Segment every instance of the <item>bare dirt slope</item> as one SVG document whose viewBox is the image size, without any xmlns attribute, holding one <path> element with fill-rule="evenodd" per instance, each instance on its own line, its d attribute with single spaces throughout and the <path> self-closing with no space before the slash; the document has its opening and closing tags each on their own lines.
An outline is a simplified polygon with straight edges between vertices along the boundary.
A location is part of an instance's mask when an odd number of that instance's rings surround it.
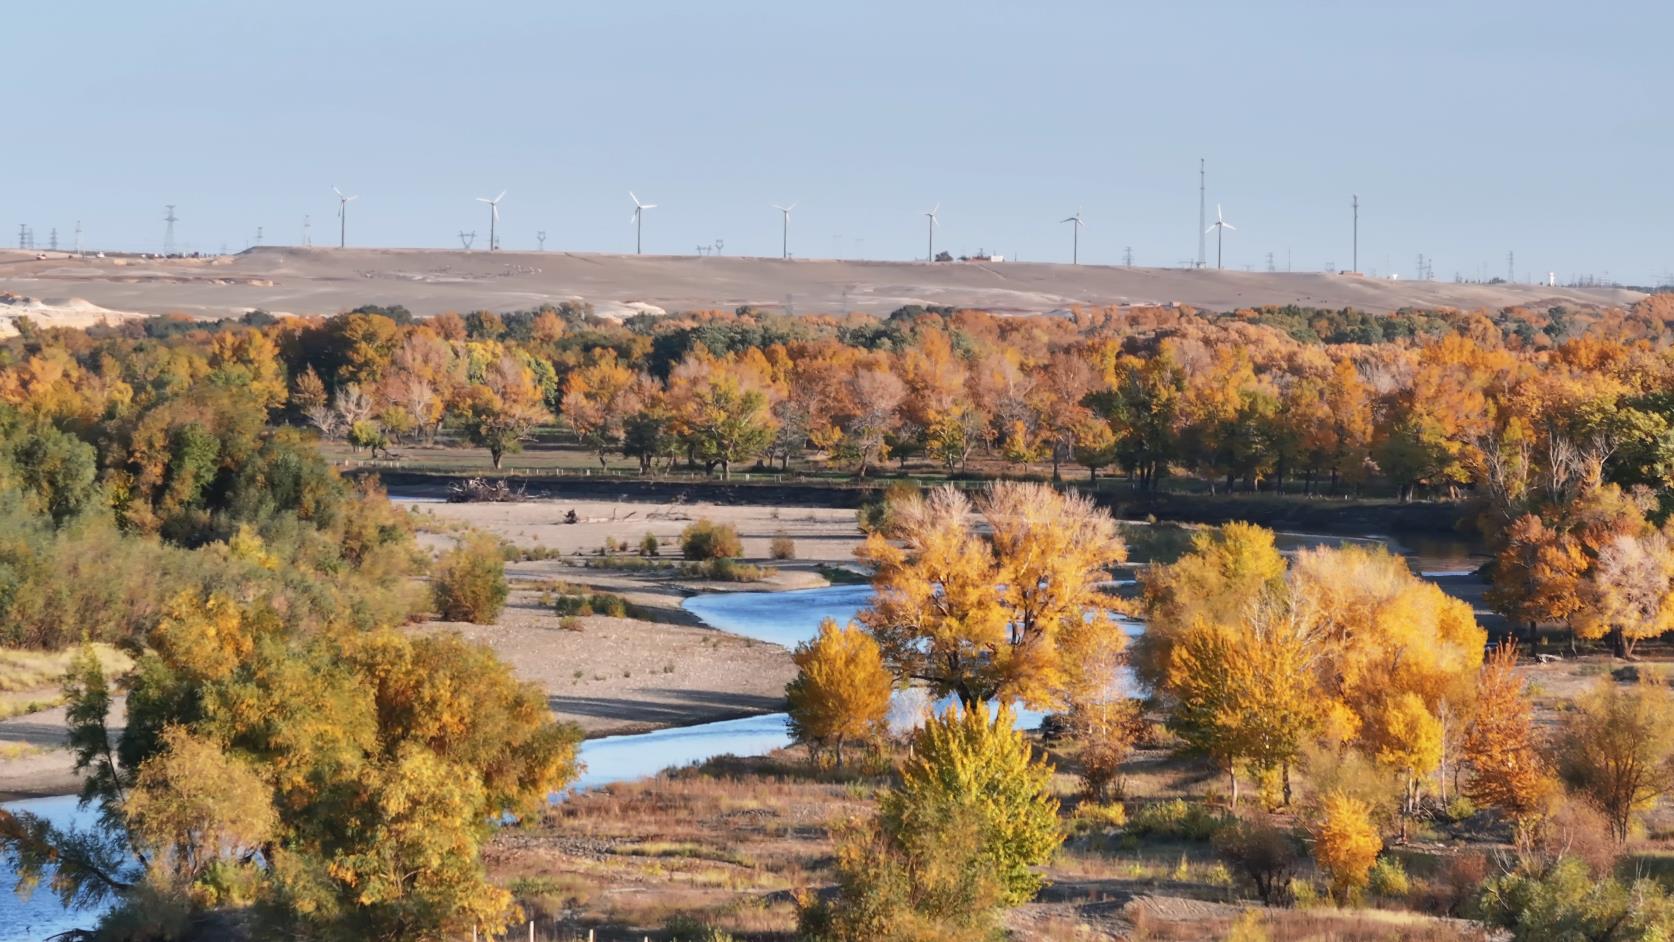
<svg viewBox="0 0 1674 942">
<path fill-rule="evenodd" d="M 753 305 L 807 312 L 861 311 L 882 314 L 912 303 L 984 308 L 998 312 L 1045 313 L 1082 305 L 1176 302 L 1216 310 L 1263 304 L 1294 304 L 1385 312 L 1408 306 L 1494 308 L 1515 304 L 1630 304 L 1641 295 L 1624 289 L 1580 289 L 1377 280 L 1347 275 L 1128 268 L 1031 263 L 940 263 L 542 253 L 262 247 L 236 255 L 201 259 L 76 258 L 61 252 L 41 260 L 32 253 L 0 250 L 0 290 L 49 299 L 74 296 L 114 310 L 221 317 L 259 308 L 278 313 L 327 314 L 369 303 L 400 304 L 421 315 L 485 308 L 504 311 L 570 299 L 590 301 L 602 315 L 624 316 L 639 310 L 680 310 Z"/>
</svg>

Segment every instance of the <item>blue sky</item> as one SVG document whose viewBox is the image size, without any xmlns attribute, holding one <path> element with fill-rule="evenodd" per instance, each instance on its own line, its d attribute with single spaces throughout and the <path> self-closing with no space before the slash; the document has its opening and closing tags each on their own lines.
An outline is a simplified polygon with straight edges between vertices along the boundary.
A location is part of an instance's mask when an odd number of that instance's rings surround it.
<svg viewBox="0 0 1674 942">
<path fill-rule="evenodd" d="M 1196 256 L 1197 158 L 1208 158 L 1210 206 L 1225 204 L 1227 267 L 1349 265 L 1351 193 L 1362 199 L 1361 268 L 1411 276 L 1423 252 L 1439 278 L 1503 273 L 1514 250 L 1519 274 L 1592 274 L 1644 285 L 1673 271 L 1674 76 L 1664 47 L 1674 30 L 1674 6 L 1665 2 L 1554 3 L 1056 2 L 637 3 L 229 2 L 93 2 L 12 4 L 0 37 L 11 92 L 0 115 L 0 242 L 15 244 L 18 223 L 31 223 L 41 246 L 54 225 L 65 245 L 79 219 L 89 246 L 157 250 L 165 202 L 179 205 L 178 243 L 203 250 L 243 249 L 263 226 L 266 242 L 298 242 L 308 213 L 316 243 L 335 241 L 334 183 L 351 193 L 350 242 L 363 245 L 456 246 L 459 229 L 487 230 L 486 208 L 473 200 L 504 190 L 502 245 L 531 249 L 544 228 L 548 250 L 633 251 L 628 190 L 660 206 L 646 217 L 646 251 L 679 254 L 723 238 L 726 254 L 779 254 L 778 202 L 797 201 L 790 246 L 797 256 L 922 257 L 925 208 L 941 203 L 938 248 L 1067 261 L 1071 233 L 1056 221 L 1083 208 L 1082 261 L 1174 265 Z"/>
</svg>

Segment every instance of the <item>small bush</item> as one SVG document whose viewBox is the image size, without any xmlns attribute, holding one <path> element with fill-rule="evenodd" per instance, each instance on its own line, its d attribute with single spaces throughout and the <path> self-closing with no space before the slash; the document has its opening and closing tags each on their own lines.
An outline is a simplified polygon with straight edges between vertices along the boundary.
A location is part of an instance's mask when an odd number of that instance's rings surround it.
<svg viewBox="0 0 1674 942">
<path fill-rule="evenodd" d="M 639 546 L 639 552 L 641 556 L 648 557 L 658 557 L 660 552 L 659 542 L 655 534 L 648 532 L 642 536 Z"/>
<path fill-rule="evenodd" d="M 584 628 L 578 616 L 571 615 L 560 618 L 559 627 L 562 630 L 579 632 Z M 577 671 L 577 678 L 583 672 Z"/>
<path fill-rule="evenodd" d="M 769 557 L 776 560 L 791 560 L 796 558 L 794 541 L 781 531 L 775 534 L 770 543 Z"/>
<path fill-rule="evenodd" d="M 590 593 L 583 592 L 570 594 L 560 594 L 553 604 L 558 615 L 569 616 L 602 615 L 612 617 L 628 617 L 628 603 L 620 596 L 603 592 Z"/>
<path fill-rule="evenodd" d="M 665 926 L 670 942 L 735 942 L 734 936 L 687 916 L 676 916 L 668 921 Z"/>
<path fill-rule="evenodd" d="M 742 555 L 742 544 L 735 528 L 727 524 L 718 524 L 705 518 L 701 518 L 686 526 L 681 535 L 682 556 L 689 560 L 714 560 L 735 558 Z"/>
<path fill-rule="evenodd" d="M 1129 822 L 1125 807 L 1121 802 L 1104 803 L 1090 801 L 1079 804 L 1069 824 L 1076 833 L 1125 828 Z"/>
<path fill-rule="evenodd" d="M 1214 839 L 1215 849 L 1224 862 L 1247 883 L 1265 905 L 1285 905 L 1291 901 L 1293 880 L 1303 858 L 1302 849 L 1292 833 L 1266 820 L 1245 820 L 1222 828 Z"/>
<path fill-rule="evenodd" d="M 1210 840 L 1218 831 L 1229 823 L 1228 818 L 1201 805 L 1189 804 L 1180 798 L 1148 804 L 1131 814 L 1128 831 L 1133 834 L 1158 838 L 1201 842 Z"/>
<path fill-rule="evenodd" d="M 488 624 L 494 622 L 504 607 L 508 592 L 504 574 L 504 556 L 499 542 L 492 537 L 480 534 L 471 537 L 454 549 L 444 554 L 437 560 L 432 573 L 432 590 L 436 609 L 444 620 Z"/>
<path fill-rule="evenodd" d="M 1249 909 L 1240 913 L 1232 923 L 1224 942 L 1269 942 L 1271 937 L 1266 927 L 1263 915 L 1259 910 Z"/>
<path fill-rule="evenodd" d="M 1386 856 L 1379 858 L 1372 867 L 1368 876 L 1368 889 L 1375 896 L 1390 900 L 1401 900 L 1407 897 L 1411 889 L 1411 883 L 1404 867 L 1399 860 Z"/>
<path fill-rule="evenodd" d="M 1461 795 L 1450 801 L 1445 810 L 1446 818 L 1455 823 L 1460 823 L 1473 817 L 1478 813 L 1478 808 L 1470 798 Z"/>
</svg>

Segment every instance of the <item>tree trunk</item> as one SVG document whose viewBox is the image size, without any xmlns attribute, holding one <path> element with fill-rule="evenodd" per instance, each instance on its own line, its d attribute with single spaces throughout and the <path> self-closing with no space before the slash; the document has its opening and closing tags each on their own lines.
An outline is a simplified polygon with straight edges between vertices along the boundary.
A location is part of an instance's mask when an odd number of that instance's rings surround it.
<svg viewBox="0 0 1674 942">
<path fill-rule="evenodd" d="M 500 470 L 502 466 L 503 454 L 503 450 L 498 448 L 491 448 L 490 453 L 493 469 Z"/>
</svg>

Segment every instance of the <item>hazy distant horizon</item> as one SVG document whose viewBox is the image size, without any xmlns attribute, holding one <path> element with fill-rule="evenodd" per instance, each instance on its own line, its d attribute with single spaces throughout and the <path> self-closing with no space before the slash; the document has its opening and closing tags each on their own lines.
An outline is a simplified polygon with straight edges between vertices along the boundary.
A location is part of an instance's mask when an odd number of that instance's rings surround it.
<svg viewBox="0 0 1674 942">
<path fill-rule="evenodd" d="M 1515 251 L 1517 279 L 1596 277 L 1645 286 L 1665 281 L 1674 261 L 1662 224 L 1674 211 L 1664 176 L 1674 152 L 1660 46 L 1674 19 L 1667 6 L 1638 2 L 1588 8 L 1585 21 L 1557 3 L 1410 4 L 1392 12 L 1301 3 L 1124 9 L 1085 1 L 1035 9 L 976 4 L 855 2 L 839 7 L 643 4 L 568 9 L 524 0 L 477 9 L 438 3 L 328 5 L 311 0 L 255 10 L 194 0 L 166 5 L 34 5 L 11 11 L 3 47 L 20 81 L 8 112 L 9 146 L 0 178 L 0 244 L 16 246 L 19 223 L 70 248 L 79 219 L 84 247 L 153 252 L 163 247 L 163 204 L 177 205 L 179 251 L 238 251 L 253 243 L 300 244 L 305 213 L 315 246 L 337 244 L 335 184 L 350 194 L 349 244 L 365 247 L 458 248 L 461 229 L 487 247 L 488 209 L 475 199 L 507 190 L 500 228 L 505 249 L 534 250 L 543 229 L 548 251 L 632 252 L 629 189 L 659 206 L 645 217 L 646 252 L 686 255 L 721 238 L 725 255 L 779 255 L 779 204 L 794 201 L 792 255 L 901 261 L 925 256 L 925 209 L 942 207 L 936 246 L 957 255 L 984 250 L 1030 261 L 1069 261 L 1069 214 L 1085 212 L 1081 260 L 1106 265 L 1180 266 L 1197 255 L 1198 157 L 1208 159 L 1208 214 L 1227 209 L 1226 268 L 1318 270 L 1351 266 L 1351 195 L 1361 197 L 1360 271 L 1413 278 L 1422 252 L 1439 280 L 1503 276 Z"/>
</svg>

